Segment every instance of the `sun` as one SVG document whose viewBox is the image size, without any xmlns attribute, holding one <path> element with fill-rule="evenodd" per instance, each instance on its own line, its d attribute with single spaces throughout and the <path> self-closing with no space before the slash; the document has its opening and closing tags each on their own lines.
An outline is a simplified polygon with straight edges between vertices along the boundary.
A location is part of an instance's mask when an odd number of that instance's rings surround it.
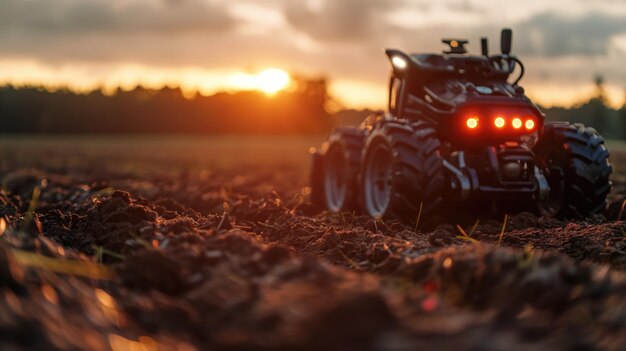
<svg viewBox="0 0 626 351">
<path fill-rule="evenodd" d="M 291 79 L 288 73 L 283 70 L 275 68 L 270 68 L 262 71 L 255 77 L 256 87 L 259 90 L 265 93 L 265 94 L 272 95 L 285 88 L 289 85 Z"/>
</svg>

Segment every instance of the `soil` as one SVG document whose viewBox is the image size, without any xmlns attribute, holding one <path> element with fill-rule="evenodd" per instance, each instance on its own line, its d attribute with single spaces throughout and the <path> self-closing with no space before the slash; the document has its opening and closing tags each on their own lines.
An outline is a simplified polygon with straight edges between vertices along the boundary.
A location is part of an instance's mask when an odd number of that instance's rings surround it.
<svg viewBox="0 0 626 351">
<path fill-rule="evenodd" d="M 626 348 L 626 225 L 622 211 L 626 185 L 617 177 L 607 213 L 583 221 L 565 222 L 524 213 L 509 216 L 503 233 L 503 218 L 483 218 L 478 222 L 450 218 L 450 222 L 428 230 L 394 221 L 379 222 L 354 214 L 329 215 L 308 202 L 303 168 L 295 165 L 230 167 L 147 177 L 129 172 L 103 172 L 89 167 L 66 169 L 48 166 L 43 162 L 35 169 L 5 162 L 2 167 L 0 201 L 0 350 L 42 349 L 137 350 L 523 350 L 622 350 Z"/>
</svg>

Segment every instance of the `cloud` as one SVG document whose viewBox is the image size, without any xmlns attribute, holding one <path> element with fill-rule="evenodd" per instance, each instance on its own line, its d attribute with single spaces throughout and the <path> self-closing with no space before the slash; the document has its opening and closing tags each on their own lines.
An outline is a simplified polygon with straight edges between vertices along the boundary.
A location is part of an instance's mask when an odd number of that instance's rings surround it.
<svg viewBox="0 0 626 351">
<path fill-rule="evenodd" d="M 381 25 L 381 14 L 400 5 L 400 1 L 394 0 L 320 0 L 318 1 L 287 1 L 283 4 L 286 17 L 293 28 L 306 34 L 318 41 L 326 41 L 365 40 L 378 35 L 377 29 L 385 29 Z"/>
<path fill-rule="evenodd" d="M 500 6 L 498 2 L 480 3 L 480 7 L 471 1 L 456 1 L 438 2 L 399 0 L 249 0 L 237 2 L 221 0 L 4 0 L 0 5 L 0 46 L 6 55 L 21 55 L 48 60 L 125 60 L 161 64 L 176 64 L 177 56 L 183 64 L 219 64 L 222 56 L 230 55 L 233 61 L 242 61 L 235 55 L 252 55 L 277 56 L 271 52 L 296 56 L 312 55 L 353 61 L 357 55 L 370 62 L 378 62 L 365 55 L 378 55 L 383 47 L 392 46 L 407 50 L 440 51 L 439 39 L 444 36 L 469 37 L 475 50 L 480 36 L 489 35 L 494 49 L 500 26 L 511 25 L 515 30 L 514 51 L 521 55 L 555 57 L 571 55 L 593 56 L 606 54 L 612 37 L 626 31 L 626 15 L 618 10 L 616 15 L 605 12 L 563 14 L 555 12 L 541 2 L 530 1 L 527 17 L 512 23 L 501 23 L 496 21 Z M 570 0 L 571 8 L 585 6 L 578 0 Z M 254 15 L 267 17 L 267 20 L 255 20 Z M 523 11 L 516 7 L 516 17 Z"/>
<path fill-rule="evenodd" d="M 542 13 L 516 26 L 518 30 L 518 39 L 516 44 L 519 52 L 525 54 L 549 56 L 562 56 L 571 55 L 594 56 L 607 54 L 610 41 L 612 37 L 626 32 L 626 18 L 597 12 L 574 17 L 560 15 L 552 13 Z"/>
<path fill-rule="evenodd" d="M 113 34 L 130 35 L 138 33 L 174 34 L 184 32 L 226 30 L 234 27 L 235 22 L 226 9 L 224 3 L 199 0 L 172 1 L 148 0 L 131 0 L 127 1 L 111 0 L 3 0 L 0 6 L 0 30 L 14 35 L 17 33 L 48 36 L 65 35 L 82 35 L 100 32 Z"/>
</svg>

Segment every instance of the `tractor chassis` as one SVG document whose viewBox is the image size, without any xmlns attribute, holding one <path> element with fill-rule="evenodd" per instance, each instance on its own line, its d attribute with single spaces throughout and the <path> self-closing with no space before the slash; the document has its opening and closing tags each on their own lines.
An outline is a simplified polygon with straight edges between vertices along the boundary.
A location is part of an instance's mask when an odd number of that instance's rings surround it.
<svg viewBox="0 0 626 351">
<path fill-rule="evenodd" d="M 550 190 L 548 183 L 534 162 L 534 156 L 532 152 L 523 146 L 510 146 L 505 145 L 498 147 L 488 146 L 481 151 L 488 166 L 488 171 L 483 170 L 482 172 L 466 163 L 466 151 L 457 151 L 447 160 L 443 160 L 443 165 L 449 173 L 450 187 L 455 194 L 454 198 L 463 201 L 477 196 L 523 194 L 535 195 L 539 201 L 545 199 Z"/>
</svg>

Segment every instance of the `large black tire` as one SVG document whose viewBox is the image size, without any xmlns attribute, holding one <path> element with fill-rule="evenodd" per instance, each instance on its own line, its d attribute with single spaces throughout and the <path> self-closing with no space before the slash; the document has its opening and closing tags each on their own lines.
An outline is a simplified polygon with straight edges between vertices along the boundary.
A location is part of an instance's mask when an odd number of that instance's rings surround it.
<svg viewBox="0 0 626 351">
<path fill-rule="evenodd" d="M 354 127 L 338 127 L 331 134 L 328 141 L 324 144 L 320 153 L 314 156 L 313 165 L 311 173 L 312 201 L 317 204 L 332 212 L 351 211 L 359 210 L 358 201 L 358 175 L 361 165 L 361 159 L 367 131 L 363 129 Z"/>
<path fill-rule="evenodd" d="M 587 127 L 581 124 L 572 124 L 565 122 L 553 122 L 544 124 L 543 132 L 533 150 L 536 156 L 537 165 L 544 174 L 551 188 L 547 200 L 540 202 L 540 212 L 560 218 L 576 218 L 581 219 L 603 211 L 606 206 L 606 198 L 611 189 L 612 184 L 609 179 L 612 169 L 608 159 L 609 153 L 604 144 L 604 140 L 595 129 Z"/>
<path fill-rule="evenodd" d="M 362 188 L 364 211 L 374 218 L 398 218 L 407 223 L 415 223 L 419 215 L 421 224 L 431 224 L 437 222 L 443 215 L 444 196 L 447 189 L 446 175 L 440 151 L 440 143 L 433 128 L 424 122 L 384 121 L 377 124 L 366 142 L 365 153 L 362 169 Z"/>
</svg>

